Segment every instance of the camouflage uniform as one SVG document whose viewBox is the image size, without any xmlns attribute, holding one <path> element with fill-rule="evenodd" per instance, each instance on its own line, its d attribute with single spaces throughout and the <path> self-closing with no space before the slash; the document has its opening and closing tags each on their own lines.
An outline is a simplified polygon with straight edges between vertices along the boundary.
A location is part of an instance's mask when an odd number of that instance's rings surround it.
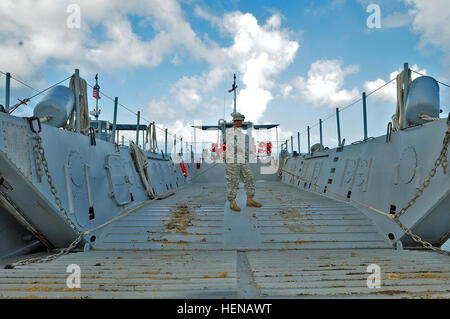
<svg viewBox="0 0 450 319">
<path fill-rule="evenodd" d="M 230 201 L 236 198 L 237 191 L 240 178 L 244 182 L 244 186 L 246 193 L 248 197 L 253 198 L 255 191 L 255 186 L 252 174 L 248 164 L 242 163 L 227 163 L 226 166 L 225 175 L 227 183 L 227 197 Z"/>
<path fill-rule="evenodd" d="M 240 128 L 233 127 L 228 129 L 226 134 L 227 138 L 227 148 L 225 156 L 226 167 L 225 176 L 227 183 L 227 197 L 229 201 L 234 200 L 236 197 L 240 179 L 244 182 L 244 187 L 248 197 L 253 198 L 255 191 L 255 186 L 252 174 L 248 164 L 249 158 L 249 148 L 251 154 L 251 148 L 247 147 L 250 142 L 245 140 L 246 134 L 244 134 Z M 244 116 L 238 113 L 233 113 L 233 119 L 243 120 Z"/>
</svg>

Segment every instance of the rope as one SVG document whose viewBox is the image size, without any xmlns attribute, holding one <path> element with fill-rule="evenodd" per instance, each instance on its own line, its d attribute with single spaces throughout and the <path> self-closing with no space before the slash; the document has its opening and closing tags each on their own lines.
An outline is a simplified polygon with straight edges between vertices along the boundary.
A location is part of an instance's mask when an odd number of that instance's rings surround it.
<svg viewBox="0 0 450 319">
<path fill-rule="evenodd" d="M 147 125 L 146 134 L 144 145 L 144 150 L 146 145 L 148 142 L 149 144 L 149 151 L 154 153 L 157 152 L 158 149 L 156 131 L 156 126 L 154 122 L 152 122 L 148 127 Z"/>
<path fill-rule="evenodd" d="M 149 197 L 149 198 L 153 198 L 154 196 L 154 191 L 152 187 L 150 178 L 149 178 L 147 169 L 148 165 L 145 153 L 133 142 L 131 142 L 130 145 L 131 151 L 132 149 L 131 155 L 133 160 L 142 182 Z"/>
<path fill-rule="evenodd" d="M 86 135 L 90 127 L 90 120 L 88 112 L 87 89 L 87 82 L 80 77 L 80 96 L 79 94 L 80 102 L 80 132 Z M 69 118 L 69 122 L 65 128 L 74 132 L 75 128 L 75 124 L 76 108 L 74 107 Z M 76 90 L 75 85 L 75 74 L 70 77 L 70 82 L 69 87 L 75 95 Z"/>
<path fill-rule="evenodd" d="M 441 119 L 438 117 L 431 117 L 426 114 L 421 113 L 418 117 L 424 120 L 431 121 L 436 121 Z"/>
</svg>

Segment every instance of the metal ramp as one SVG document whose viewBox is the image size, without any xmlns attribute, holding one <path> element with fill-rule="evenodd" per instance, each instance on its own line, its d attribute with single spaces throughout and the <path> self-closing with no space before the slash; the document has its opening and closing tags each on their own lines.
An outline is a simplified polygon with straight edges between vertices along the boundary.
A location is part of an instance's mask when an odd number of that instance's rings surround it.
<svg viewBox="0 0 450 319">
<path fill-rule="evenodd" d="M 366 216 L 353 207 L 315 194 L 297 190 L 290 186 L 278 182 L 258 181 L 255 198 L 264 204 L 262 208 L 245 207 L 246 196 L 241 184 L 236 203 L 242 208 L 240 213 L 230 210 L 226 201 L 225 183 L 212 183 L 192 184 L 173 196 L 145 207 L 115 223 L 111 224 L 95 242 L 92 249 L 99 250 L 122 249 L 144 250 L 153 249 L 181 249 L 185 250 L 200 249 L 234 249 L 299 249 L 372 248 L 390 248 L 391 246 Z"/>
<path fill-rule="evenodd" d="M 0 270 L 0 298 L 268 298 L 286 297 L 291 298 L 339 297 L 365 298 L 450 298 L 450 265 L 448 257 L 433 252 L 395 250 L 367 217 L 352 206 L 303 191 L 279 182 L 256 181 L 256 199 L 264 203 L 262 208 L 245 208 L 245 195 L 241 184 L 237 200 L 242 211 L 238 213 L 230 211 L 225 201 L 225 183 L 197 183 L 188 185 L 176 194 L 161 201 L 156 201 L 108 227 L 93 245 L 91 251 L 73 253 L 44 264 L 35 264 Z M 78 264 L 81 269 L 81 289 L 69 289 L 66 285 L 68 264 Z M 371 264 L 378 264 L 381 270 L 381 288 L 367 288 L 368 275 L 367 266 Z"/>
</svg>

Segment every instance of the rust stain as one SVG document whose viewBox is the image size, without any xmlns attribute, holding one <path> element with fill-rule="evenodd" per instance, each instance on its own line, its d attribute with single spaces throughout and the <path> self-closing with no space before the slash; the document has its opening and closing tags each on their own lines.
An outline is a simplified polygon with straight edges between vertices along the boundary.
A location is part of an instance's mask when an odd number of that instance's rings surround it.
<svg viewBox="0 0 450 319">
<path fill-rule="evenodd" d="M 315 230 L 315 227 L 313 226 L 288 226 L 289 231 L 294 232 L 306 232 Z"/>
<path fill-rule="evenodd" d="M 221 272 L 223 273 L 219 273 L 216 275 L 205 275 L 201 277 L 203 278 L 226 278 L 227 276 L 227 272 Z"/>
<path fill-rule="evenodd" d="M 449 276 L 441 275 L 432 272 L 428 272 L 426 273 L 419 273 L 421 274 L 415 273 L 386 273 L 386 279 L 440 279 L 447 280 Z M 410 276 L 406 275 L 408 274 L 412 274 Z"/>
<path fill-rule="evenodd" d="M 194 209 L 184 204 L 180 204 L 169 212 L 169 220 L 166 226 L 168 230 L 178 233 L 186 234 L 185 229 L 186 231 L 187 227 L 192 225 L 192 221 L 194 218 Z"/>
</svg>

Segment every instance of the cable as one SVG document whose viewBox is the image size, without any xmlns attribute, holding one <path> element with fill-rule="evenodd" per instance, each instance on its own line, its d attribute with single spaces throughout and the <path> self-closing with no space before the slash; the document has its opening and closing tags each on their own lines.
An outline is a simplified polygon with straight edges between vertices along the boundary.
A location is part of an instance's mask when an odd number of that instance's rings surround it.
<svg viewBox="0 0 450 319">
<path fill-rule="evenodd" d="M 13 106 L 9 112 L 9 114 L 12 114 L 20 105 L 25 104 L 35 97 L 43 93 L 69 79 L 70 79 L 71 76 L 63 80 L 62 80 L 55 84 L 41 91 L 39 91 L 24 83 L 16 79 L 11 76 L 11 78 L 12 78 L 20 83 L 24 84 L 25 85 L 30 88 L 31 88 L 37 92 L 36 94 L 28 98 L 26 98 L 22 100 L 19 99 L 20 102 Z"/>
<path fill-rule="evenodd" d="M 435 79 L 437 82 L 445 86 L 450 87 L 450 85 L 447 84 L 442 82 Z M 417 74 L 424 76 L 427 76 L 419 72 L 412 69 L 411 70 L 411 71 Z"/>
</svg>

